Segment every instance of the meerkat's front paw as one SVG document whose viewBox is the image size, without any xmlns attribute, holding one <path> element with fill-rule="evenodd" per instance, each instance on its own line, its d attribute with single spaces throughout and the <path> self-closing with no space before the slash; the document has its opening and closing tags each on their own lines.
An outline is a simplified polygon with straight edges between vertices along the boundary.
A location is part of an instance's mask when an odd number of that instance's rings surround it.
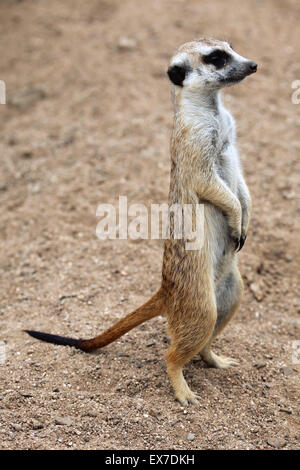
<svg viewBox="0 0 300 470">
<path fill-rule="evenodd" d="M 211 367 L 222 369 L 232 367 L 239 365 L 239 361 L 229 357 L 219 356 L 218 355 L 211 351 L 202 355 L 204 361 Z"/>
<path fill-rule="evenodd" d="M 234 246 L 236 252 L 240 250 L 244 243 L 245 239 L 242 242 L 242 237 L 243 237 L 240 231 L 233 228 L 234 227 L 229 227 L 229 235 L 232 242 Z"/>
</svg>

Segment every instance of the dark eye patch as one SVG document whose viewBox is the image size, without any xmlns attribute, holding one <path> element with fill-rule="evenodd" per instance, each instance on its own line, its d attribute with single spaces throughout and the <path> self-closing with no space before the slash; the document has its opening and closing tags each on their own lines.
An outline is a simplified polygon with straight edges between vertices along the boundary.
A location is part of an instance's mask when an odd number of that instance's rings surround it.
<svg viewBox="0 0 300 470">
<path fill-rule="evenodd" d="M 231 56 L 226 52 L 222 50 L 215 50 L 210 53 L 210 54 L 203 56 L 203 62 L 207 64 L 211 64 L 215 66 L 218 70 L 222 68 L 228 63 L 231 58 Z"/>
<path fill-rule="evenodd" d="M 183 86 L 183 82 L 185 79 L 188 73 L 192 70 L 191 67 L 187 64 L 184 64 L 180 65 L 176 65 L 170 66 L 167 72 L 170 79 L 174 84 L 182 87 Z"/>
</svg>

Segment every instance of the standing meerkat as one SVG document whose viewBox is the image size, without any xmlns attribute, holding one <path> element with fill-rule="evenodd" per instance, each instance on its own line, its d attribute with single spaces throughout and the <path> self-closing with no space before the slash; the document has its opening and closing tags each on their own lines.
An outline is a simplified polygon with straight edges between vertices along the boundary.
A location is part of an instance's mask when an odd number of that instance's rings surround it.
<svg viewBox="0 0 300 470">
<path fill-rule="evenodd" d="M 184 239 L 177 239 L 171 226 L 169 239 L 165 240 L 162 273 L 162 281 L 160 289 L 149 301 L 129 314 L 99 336 L 86 340 L 68 338 L 35 331 L 25 331 L 35 338 L 56 344 L 73 346 L 84 351 L 90 352 L 109 344 L 136 326 L 158 315 L 166 315 L 171 343 L 166 355 L 167 370 L 177 399 L 184 407 L 189 403 L 196 403 L 198 396 L 191 391 L 184 378 L 182 368 L 198 352 L 211 367 L 225 368 L 239 364 L 236 360 L 216 355 L 211 348 L 213 341 L 231 319 L 240 304 L 243 286 L 237 263 L 237 253 L 245 242 L 249 223 L 251 207 L 250 195 L 242 174 L 235 139 L 235 125 L 232 116 L 223 106 L 221 99 L 221 88 L 236 84 L 257 70 L 257 64 L 237 54 L 228 43 L 213 39 L 201 39 L 182 45 L 171 60 L 167 75 L 172 83 L 175 112 L 171 146 L 171 168 L 169 205 L 177 204 L 204 205 L 204 233 L 203 246 L 196 250 L 187 250 Z"/>
</svg>

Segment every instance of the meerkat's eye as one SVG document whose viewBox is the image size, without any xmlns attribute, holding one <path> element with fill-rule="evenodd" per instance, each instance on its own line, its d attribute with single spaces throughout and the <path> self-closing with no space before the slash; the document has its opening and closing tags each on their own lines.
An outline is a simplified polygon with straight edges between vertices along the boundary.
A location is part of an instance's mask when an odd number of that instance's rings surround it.
<svg viewBox="0 0 300 470">
<path fill-rule="evenodd" d="M 230 55 L 224 51 L 220 50 L 216 50 L 205 56 L 203 56 L 203 62 L 207 64 L 211 64 L 215 66 L 218 69 L 224 68 L 230 59 Z"/>
</svg>

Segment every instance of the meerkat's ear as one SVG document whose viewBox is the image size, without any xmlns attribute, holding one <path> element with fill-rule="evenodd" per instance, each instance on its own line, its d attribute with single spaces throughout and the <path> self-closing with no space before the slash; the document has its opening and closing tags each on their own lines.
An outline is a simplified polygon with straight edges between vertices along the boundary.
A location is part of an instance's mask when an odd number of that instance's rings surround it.
<svg viewBox="0 0 300 470">
<path fill-rule="evenodd" d="M 170 79 L 173 84 L 183 87 L 183 82 L 186 76 L 187 70 L 187 68 L 183 65 L 173 65 L 169 67 L 167 72 Z"/>
</svg>

